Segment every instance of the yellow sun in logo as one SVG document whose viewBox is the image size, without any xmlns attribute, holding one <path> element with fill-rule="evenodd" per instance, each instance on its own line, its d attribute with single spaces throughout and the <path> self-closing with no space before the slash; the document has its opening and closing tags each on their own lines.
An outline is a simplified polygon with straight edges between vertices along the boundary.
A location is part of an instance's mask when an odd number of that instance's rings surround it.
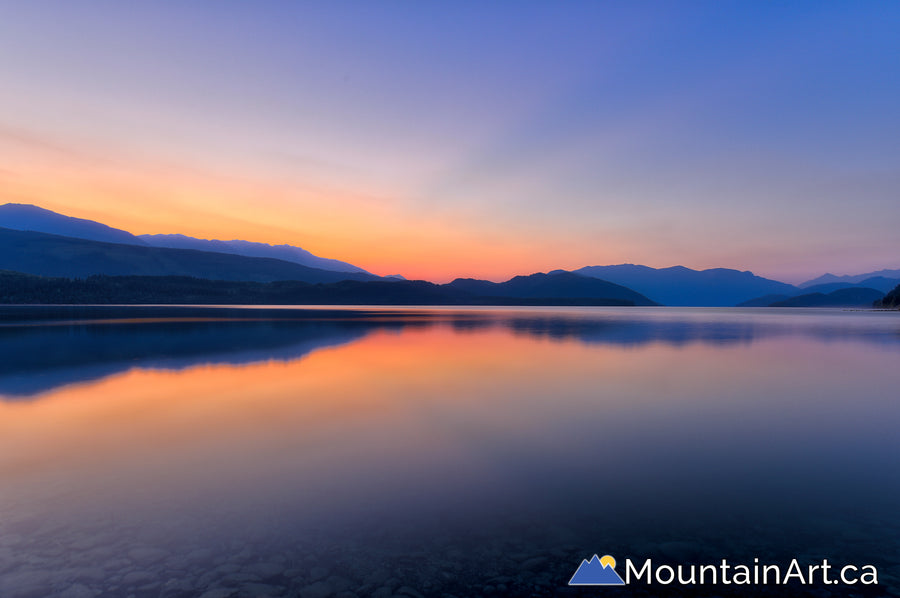
<svg viewBox="0 0 900 598">
<path fill-rule="evenodd" d="M 608 566 L 614 569 L 616 565 L 615 559 L 610 555 L 605 555 L 600 559 L 600 563 L 605 567 Z"/>
</svg>

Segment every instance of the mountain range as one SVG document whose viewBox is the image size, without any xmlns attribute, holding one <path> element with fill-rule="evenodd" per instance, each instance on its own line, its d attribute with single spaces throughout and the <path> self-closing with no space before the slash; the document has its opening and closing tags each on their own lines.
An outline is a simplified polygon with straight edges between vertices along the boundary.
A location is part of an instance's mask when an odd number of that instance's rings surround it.
<svg viewBox="0 0 900 598">
<path fill-rule="evenodd" d="M 147 245 L 140 238 L 126 231 L 113 228 L 101 223 L 89 220 L 67 216 L 33 205 L 25 204 L 8 203 L 0 206 L 0 227 L 15 230 L 40 232 L 55 235 L 102 242 L 135 245 Z"/>
<path fill-rule="evenodd" d="M 347 272 L 369 274 L 366 270 L 354 265 L 334 259 L 319 257 L 302 248 L 285 244 L 276 245 L 240 240 L 232 240 L 228 241 L 199 239 L 179 234 L 158 234 L 154 235 L 139 235 L 139 239 L 149 245 L 155 247 L 196 250 L 238 255 L 249 257 L 272 258 L 290 262 L 314 268 L 338 272 Z"/>
<path fill-rule="evenodd" d="M 289 245 L 277 245 L 239 240 L 224 241 L 200 239 L 179 234 L 134 235 L 124 230 L 116 229 L 94 221 L 66 216 L 34 205 L 9 203 L 0 206 L 0 227 L 17 230 L 39 232 L 87 240 L 132 245 L 179 249 L 187 249 L 262 258 L 271 258 L 329 271 L 371 274 L 359 267 L 339 260 L 319 257 L 304 249 Z"/>
<path fill-rule="evenodd" d="M 900 275 L 892 279 L 886 275 L 900 274 L 900 270 L 888 270 L 844 277 L 825 276 L 841 279 L 828 282 L 816 282 L 831 279 L 822 277 L 797 286 L 757 276 L 751 272 L 720 268 L 699 271 L 680 266 L 658 269 L 640 265 L 624 264 L 609 266 L 591 266 L 572 271 L 578 274 L 595 277 L 629 287 L 664 305 L 674 306 L 805 307 L 867 307 L 900 284 Z"/>
<path fill-rule="evenodd" d="M 796 286 L 737 270 L 721 268 L 694 270 L 681 266 L 658 268 L 631 264 L 586 267 L 571 271 L 560 270 L 515 277 L 503 283 L 463 278 L 444 285 L 405 280 L 400 274 L 380 277 L 350 263 L 318 256 L 293 245 L 276 245 L 240 240 L 205 240 L 178 234 L 135 235 L 94 221 L 75 218 L 32 205 L 8 204 L 0 206 L 0 270 L 61 279 L 40 288 L 76 293 L 76 286 L 63 287 L 62 278 L 125 277 L 114 284 L 108 278 L 97 284 L 126 301 L 125 286 L 146 297 L 155 294 L 133 278 L 162 277 L 187 277 L 206 280 L 191 284 L 217 300 L 242 297 L 248 301 L 281 299 L 284 289 L 206 284 L 221 281 L 233 283 L 272 283 L 276 281 L 293 281 L 309 285 L 333 285 L 324 290 L 292 289 L 310 301 L 397 303 L 495 304 L 646 305 L 695 306 L 843 305 L 848 301 L 856 305 L 877 300 L 900 283 L 900 270 L 886 270 L 858 275 L 838 276 L 827 274 Z M 18 292 L 35 283 L 6 277 L 7 284 L 24 284 Z M 183 285 L 174 286 L 183 297 L 196 296 Z"/>
<path fill-rule="evenodd" d="M 335 282 L 342 280 L 378 280 L 379 277 L 366 273 L 338 272 L 308 267 L 299 264 L 271 258 L 259 258 L 204 251 L 151 247 L 144 245 L 111 243 L 38 232 L 0 228 L 0 269 L 53 277 L 84 277 L 99 274 L 157 276 L 177 275 L 219 280 L 246 281 L 300 280 L 312 283 Z"/>
<path fill-rule="evenodd" d="M 601 297 L 631 302 L 635 305 L 658 305 L 653 301 L 632 289 L 608 281 L 584 277 L 571 272 L 555 271 L 550 273 L 539 273 L 526 276 L 517 276 L 503 283 L 498 283 L 474 279 L 457 279 L 444 286 L 454 290 L 481 297 L 504 297 L 536 299 L 541 298 L 597 298 Z"/>
<path fill-rule="evenodd" d="M 791 285 L 757 276 L 750 272 L 719 268 L 699 271 L 680 266 L 658 269 L 640 265 L 624 264 L 609 266 L 591 266 L 572 271 L 578 274 L 602 279 L 631 288 L 664 305 L 675 306 L 732 306 L 752 298 L 769 294 L 782 294 L 791 295 L 801 292 Z"/>
<path fill-rule="evenodd" d="M 817 278 L 798 284 L 797 286 L 804 289 L 817 285 L 840 283 L 852 285 L 856 285 L 864 282 L 868 279 L 879 277 L 889 279 L 900 279 L 900 269 L 888 270 L 890 269 L 884 269 L 878 271 L 854 275 L 846 275 L 838 276 L 828 273 Z"/>
<path fill-rule="evenodd" d="M 618 306 L 655 305 L 652 301 L 628 289 L 600 281 L 593 281 L 570 273 L 552 274 L 537 274 L 498 284 L 491 295 L 486 296 L 456 288 L 450 284 L 440 285 L 424 281 L 373 280 L 369 281 L 349 280 L 313 284 L 298 280 L 285 280 L 269 282 L 224 280 L 215 280 L 182 276 L 116 276 L 94 275 L 81 279 L 39 276 L 17 272 L 0 271 L 0 304 L 154 304 L 339 305 L 595 305 Z"/>
<path fill-rule="evenodd" d="M 889 278 L 882 276 L 876 276 L 867 278 L 858 283 L 838 282 L 819 284 L 806 287 L 801 287 L 804 294 L 809 293 L 830 293 L 837 290 L 859 288 L 866 288 L 875 289 L 885 293 L 897 286 L 900 282 L 900 277 L 896 278 Z"/>
<path fill-rule="evenodd" d="M 846 308 L 859 307 L 872 307 L 875 301 L 880 301 L 886 294 L 876 289 L 868 288 L 851 287 L 839 289 L 828 293 L 817 292 L 808 293 L 771 302 L 768 306 L 775 307 L 842 307 Z"/>
</svg>

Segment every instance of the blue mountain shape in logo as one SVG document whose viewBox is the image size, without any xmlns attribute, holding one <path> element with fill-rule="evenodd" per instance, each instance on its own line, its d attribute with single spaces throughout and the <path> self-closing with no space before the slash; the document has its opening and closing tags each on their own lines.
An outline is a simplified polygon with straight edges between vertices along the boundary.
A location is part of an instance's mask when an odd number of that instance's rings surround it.
<svg viewBox="0 0 900 598">
<path fill-rule="evenodd" d="M 612 566 L 602 564 L 600 559 L 596 553 L 589 561 L 584 559 L 567 585 L 625 585 L 624 581 L 615 570 Z"/>
</svg>

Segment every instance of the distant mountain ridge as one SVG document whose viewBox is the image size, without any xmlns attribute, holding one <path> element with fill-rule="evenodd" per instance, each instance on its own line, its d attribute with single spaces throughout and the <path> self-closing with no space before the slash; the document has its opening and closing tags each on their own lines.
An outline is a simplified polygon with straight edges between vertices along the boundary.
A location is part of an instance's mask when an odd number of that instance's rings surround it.
<svg viewBox="0 0 900 598">
<path fill-rule="evenodd" d="M 676 306 L 733 306 L 763 295 L 793 295 L 801 291 L 792 285 L 756 276 L 751 272 L 720 268 L 699 271 L 680 266 L 657 269 L 641 265 L 622 264 L 606 266 L 591 266 L 573 270 L 575 274 L 601 279 L 630 288 L 663 305 Z"/>
<path fill-rule="evenodd" d="M 241 240 L 224 241 L 199 239 L 178 234 L 136 235 L 95 221 L 71 217 L 33 205 L 9 203 L 0 206 L 0 227 L 14 230 L 31 231 L 100 242 L 179 249 L 186 249 L 262 258 L 272 258 L 322 270 L 367 274 L 372 274 L 359 267 L 339 260 L 319 257 L 302 248 L 289 245 L 272 245 Z"/>
<path fill-rule="evenodd" d="M 506 297 L 538 299 L 581 298 L 598 298 L 613 299 L 630 302 L 636 305 L 646 306 L 657 305 L 654 301 L 630 288 L 603 280 L 589 278 L 563 271 L 557 271 L 549 273 L 538 273 L 527 276 L 517 276 L 505 282 L 499 283 L 474 279 L 457 279 L 443 286 L 448 288 L 478 296 L 489 297 Z"/>
<path fill-rule="evenodd" d="M 239 240 L 232 240 L 228 241 L 200 239 L 179 234 L 145 234 L 137 237 L 150 246 L 181 249 L 191 249 L 246 256 L 251 257 L 261 257 L 278 259 L 320 269 L 343 272 L 368 273 L 366 270 L 348 263 L 333 259 L 319 257 L 299 247 L 285 244 L 277 245 Z"/>
<path fill-rule="evenodd" d="M 94 275 L 188 276 L 213 280 L 266 282 L 280 280 L 297 280 L 309 283 L 325 283 L 346 280 L 378 280 L 379 277 L 366 273 L 338 272 L 313 268 L 281 260 L 193 250 L 151 247 L 144 245 L 110 243 L 36 232 L 0 228 L 0 269 L 44 276 L 63 277 L 84 277 Z"/>
<path fill-rule="evenodd" d="M 829 273 L 823 275 L 814 279 L 809 280 L 799 284 L 797 286 L 805 289 L 815 285 L 838 283 L 858 284 L 868 279 L 875 277 L 881 277 L 891 279 L 900 279 L 900 269 L 885 269 L 877 271 L 854 275 L 843 275 L 839 276 Z"/>
<path fill-rule="evenodd" d="M 810 293 L 792 297 L 771 303 L 769 307 L 830 307 L 863 308 L 872 307 L 873 303 L 882 299 L 886 294 L 876 289 L 853 287 L 835 290 L 829 293 Z"/>
<path fill-rule="evenodd" d="M 165 277 L 189 277 L 210 282 L 202 284 L 200 296 L 186 295 L 183 287 L 168 286 L 179 296 L 202 302 L 203 293 L 217 294 L 218 300 L 252 300 L 256 291 L 249 287 L 210 285 L 216 281 L 268 283 L 278 281 L 296 281 L 303 284 L 328 284 L 343 281 L 383 281 L 384 286 L 335 287 L 325 292 L 294 286 L 291 291 L 298 297 L 265 291 L 263 295 L 291 302 L 318 297 L 342 303 L 362 302 L 419 301 L 430 304 L 468 304 L 657 305 L 654 301 L 626 287 L 605 281 L 564 272 L 518 276 L 502 283 L 474 280 L 458 280 L 446 285 L 404 281 L 399 275 L 383 279 L 343 262 L 319 258 L 299 248 L 241 241 L 210 241 L 179 235 L 147 235 L 140 237 L 91 221 L 75 219 L 33 206 L 9 204 L 0 209 L 0 224 L 7 222 L 22 229 L 0 228 L 0 269 L 45 277 L 84 279 L 97 276 L 124 276 L 153 277 L 160 285 Z M 144 300 L 165 301 L 166 296 L 138 286 L 129 291 L 105 282 L 99 296 L 94 288 L 59 282 L 36 281 L 40 288 L 75 294 L 102 302 L 107 295 L 119 297 L 123 301 Z M 76 298 L 48 296 L 38 293 L 31 296 L 50 302 Z M 325 263 L 333 269 L 315 268 L 301 264 L 297 260 Z M 125 242 L 100 241 L 86 237 L 109 239 Z M 54 230 L 64 234 L 42 232 L 33 229 Z M 271 255 L 279 255 L 290 259 L 277 259 Z"/>
<path fill-rule="evenodd" d="M 809 299 L 813 295 L 829 296 L 832 300 L 836 297 L 842 300 L 854 296 L 851 291 L 855 289 L 863 291 L 860 297 L 866 297 L 866 291 L 875 291 L 883 294 L 900 285 L 900 279 L 892 279 L 879 276 L 875 276 L 855 284 L 847 282 L 836 282 L 819 284 L 800 289 L 792 294 L 769 294 L 739 303 L 737 307 L 754 307 L 785 306 L 786 302 L 794 306 L 798 306 L 806 301 L 821 302 L 821 299 Z M 838 291 L 844 291 L 844 293 L 833 295 Z M 859 303 L 851 306 L 863 305 Z"/>
<path fill-rule="evenodd" d="M 889 278 L 882 276 L 877 276 L 865 279 L 858 283 L 840 282 L 834 282 L 814 285 L 802 288 L 804 293 L 812 293 L 816 292 L 823 293 L 829 293 L 840 289 L 857 288 L 869 288 L 876 289 L 885 293 L 891 290 L 900 283 L 900 278 Z"/>
<path fill-rule="evenodd" d="M 8 203 L 0 206 L 0 227 L 23 231 L 31 231 L 95 241 L 145 246 L 144 241 L 129 232 L 111 227 L 95 221 L 67 216 L 30 204 Z"/>
<path fill-rule="evenodd" d="M 317 284 L 347 280 L 398 283 L 407 281 L 399 274 L 381 278 L 353 264 L 315 255 L 299 247 L 238 240 L 205 240 L 178 234 L 137 235 L 90 220 L 70 217 L 34 205 L 9 203 L 0 206 L 0 269 L 44 276 L 84 278 L 92 275 L 185 276 L 214 281 L 268 282 L 286 280 Z M 429 300 L 443 298 L 451 303 L 463 300 L 487 305 L 492 298 L 498 304 L 521 304 L 658 305 L 711 307 L 720 306 L 766 306 L 786 302 L 792 305 L 838 301 L 863 301 L 876 293 L 883 294 L 900 284 L 900 270 L 884 270 L 864 274 L 837 276 L 829 273 L 796 286 L 733 269 L 721 268 L 695 270 L 682 266 L 659 268 L 630 264 L 590 266 L 571 271 L 559 270 L 516 277 L 501 283 L 471 279 L 457 279 L 445 285 L 435 285 L 422 297 Z M 393 291 L 375 295 L 387 297 L 399 293 L 409 300 L 411 286 L 405 292 Z M 343 291 L 342 302 L 360 289 Z M 371 286 L 363 293 L 372 296 Z"/>
<path fill-rule="evenodd" d="M 517 291 L 523 296 L 499 295 L 485 296 L 461 290 L 449 284 L 439 285 L 425 281 L 347 280 L 322 284 L 312 284 L 297 280 L 283 280 L 268 282 L 212 280 L 185 276 L 113 276 L 97 275 L 79 279 L 64 277 L 46 277 L 0 270 L 0 304 L 216 304 L 283 305 L 336 304 L 347 305 L 577 305 L 634 306 L 635 300 L 609 297 L 609 288 L 594 284 L 583 284 L 588 280 L 582 278 L 580 295 L 547 297 L 556 287 L 558 275 L 544 274 L 522 277 L 509 288 Z M 627 288 L 619 293 L 647 301 Z M 506 282 L 496 286 L 503 289 Z M 567 283 L 562 275 L 562 286 Z"/>
<path fill-rule="evenodd" d="M 790 299 L 790 296 L 785 294 L 769 294 L 763 296 L 748 300 L 737 304 L 736 307 L 768 307 L 777 302 Z"/>
</svg>

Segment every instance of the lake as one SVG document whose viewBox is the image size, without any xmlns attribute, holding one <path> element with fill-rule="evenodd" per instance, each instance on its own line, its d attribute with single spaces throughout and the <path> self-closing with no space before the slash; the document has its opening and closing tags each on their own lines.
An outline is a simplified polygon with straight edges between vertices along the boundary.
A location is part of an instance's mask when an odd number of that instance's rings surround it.
<svg viewBox="0 0 900 598">
<path fill-rule="evenodd" d="M 360 597 L 569 596 L 900 596 L 900 312 L 798 309 L 552 308 L 445 309 L 425 308 L 8 307 L 0 308 L 0 595 L 4 598 Z M 787 569 L 790 561 L 876 566 L 878 585 L 790 584 L 690 586 L 638 580 L 621 589 L 567 585 L 580 563 L 595 554 L 614 556 L 621 576 L 628 558 L 636 564 L 770 563 Z"/>
</svg>

